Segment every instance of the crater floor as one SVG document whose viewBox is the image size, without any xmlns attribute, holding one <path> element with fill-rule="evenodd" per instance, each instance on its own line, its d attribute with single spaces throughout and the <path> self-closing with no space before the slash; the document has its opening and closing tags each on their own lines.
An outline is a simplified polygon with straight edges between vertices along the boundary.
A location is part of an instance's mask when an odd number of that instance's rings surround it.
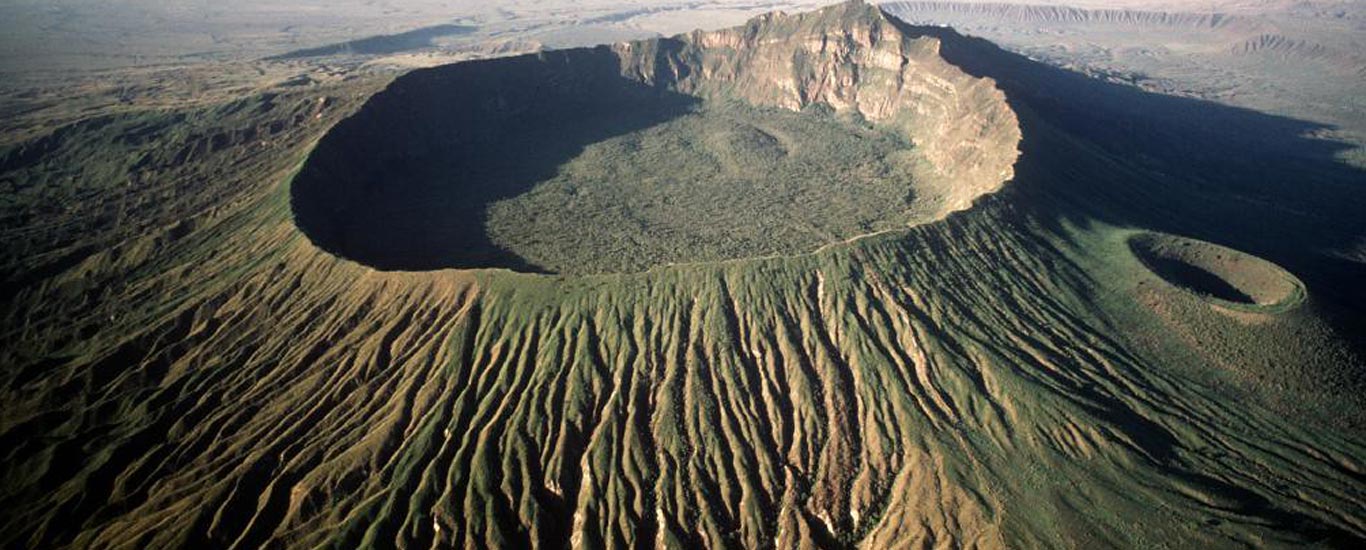
<svg viewBox="0 0 1366 550">
<path fill-rule="evenodd" d="M 933 208 L 916 202 L 913 192 L 917 160 L 905 138 L 816 108 L 799 113 L 773 108 L 757 108 L 734 102 L 708 102 L 694 111 L 664 123 L 588 145 L 583 152 L 554 169 L 555 174 L 521 194 L 489 205 L 485 229 L 494 244 L 545 270 L 563 273 L 590 271 L 632 272 L 663 264 L 807 252 L 825 244 L 902 226 L 933 214 Z"/>
<path fill-rule="evenodd" d="M 1138 258 L 1157 275 L 1173 285 L 1206 298 L 1212 298 L 1221 302 L 1246 307 L 1287 307 L 1299 302 L 1304 296 L 1303 285 L 1294 276 L 1272 263 L 1254 256 L 1208 242 L 1157 233 L 1141 233 L 1130 238 L 1129 245 Z"/>
</svg>

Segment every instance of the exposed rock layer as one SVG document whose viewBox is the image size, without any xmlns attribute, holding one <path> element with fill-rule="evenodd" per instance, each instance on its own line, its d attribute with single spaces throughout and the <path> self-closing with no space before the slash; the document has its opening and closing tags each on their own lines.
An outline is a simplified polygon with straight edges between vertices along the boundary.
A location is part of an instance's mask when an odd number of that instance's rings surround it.
<svg viewBox="0 0 1366 550">
<path fill-rule="evenodd" d="M 1011 177 L 1020 135 L 1016 118 L 991 79 L 971 77 L 942 58 L 937 37 L 909 35 L 878 9 L 856 1 L 797 16 L 771 12 L 740 27 L 718 31 L 698 31 L 676 38 L 615 45 L 624 60 L 627 75 L 703 97 L 735 97 L 757 104 L 798 110 L 814 104 L 826 104 L 839 111 L 853 111 L 874 122 L 896 125 L 904 130 L 952 187 L 948 211 L 966 208 L 973 198 L 995 190 Z"/>
</svg>

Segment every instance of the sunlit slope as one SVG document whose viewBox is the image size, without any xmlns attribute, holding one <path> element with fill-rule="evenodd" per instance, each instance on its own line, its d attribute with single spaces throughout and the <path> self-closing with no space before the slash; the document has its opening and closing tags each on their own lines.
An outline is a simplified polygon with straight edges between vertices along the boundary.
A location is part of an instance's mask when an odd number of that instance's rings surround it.
<svg viewBox="0 0 1366 550">
<path fill-rule="evenodd" d="M 4 311 L 0 452 L 4 458 L 0 540 L 15 547 L 483 547 L 952 547 L 1355 546 L 1366 534 L 1359 392 L 1360 290 L 1347 286 L 1363 269 L 1335 252 L 1366 235 L 1358 218 L 1360 173 L 1331 164 L 1332 145 L 1302 139 L 1299 123 L 1083 82 L 946 31 L 920 29 L 945 43 L 948 60 L 999 79 L 1022 121 L 1022 157 L 1007 188 L 944 220 L 797 256 L 660 268 L 642 274 L 566 277 L 487 271 L 378 272 L 317 249 L 294 225 L 287 174 L 331 123 L 360 104 L 365 89 L 321 90 L 338 101 L 314 112 L 315 98 L 285 96 L 304 113 L 286 146 L 254 152 L 235 144 L 188 166 L 186 180 L 230 196 L 219 210 L 188 210 L 171 201 L 149 201 L 145 218 L 195 221 L 179 238 L 78 232 L 44 246 L 51 276 L 9 276 Z M 1306 295 L 1289 310 L 1225 310 L 1147 270 L 1128 244 L 1138 229 L 1218 242 L 1275 263 L 1302 280 Z M 122 201 L 122 172 L 114 171 L 89 201 Z M 76 147 L 44 154 L 54 165 L 89 158 Z M 106 148 L 100 133 L 83 129 L 65 139 Z M 178 135 L 160 134 L 138 152 L 184 142 Z M 6 274 L 44 271 L 7 259 Z"/>
<path fill-rule="evenodd" d="M 1280 543 L 1359 535 L 1360 444 L 1223 396 L 1149 363 L 1124 347 L 1076 289 L 1089 283 L 1063 252 L 1027 233 L 1031 228 L 993 206 L 935 228 L 810 258 L 673 270 L 647 277 L 569 282 L 495 275 L 476 285 L 451 274 L 380 275 L 321 256 L 301 240 L 276 250 L 265 268 L 94 362 L 56 368 L 23 386 L 47 399 L 12 406 L 9 500 L 28 503 L 6 527 L 7 538 L 35 543 L 204 544 L 283 542 L 304 546 L 475 541 L 504 546 L 535 540 L 554 547 L 570 535 L 589 545 L 635 542 L 767 545 L 909 544 L 930 538 L 949 545 L 1057 545 L 1102 533 L 1110 544 L 1137 545 L 1164 540 Z M 92 451 L 89 462 L 68 457 Z"/>
</svg>

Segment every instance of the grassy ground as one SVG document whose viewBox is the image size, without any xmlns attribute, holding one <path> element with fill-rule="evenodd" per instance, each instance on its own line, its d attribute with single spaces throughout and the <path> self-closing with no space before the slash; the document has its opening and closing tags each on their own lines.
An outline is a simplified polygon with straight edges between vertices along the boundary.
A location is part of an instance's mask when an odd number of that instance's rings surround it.
<svg viewBox="0 0 1366 550">
<path fill-rule="evenodd" d="M 491 204 L 486 224 L 493 242 L 544 269 L 564 273 L 640 271 L 657 265 L 808 252 L 822 245 L 918 221 L 913 192 L 917 163 L 909 143 L 891 132 L 862 126 L 827 112 L 796 113 L 779 109 L 707 103 L 697 111 L 652 127 L 593 144 L 526 193 Z"/>
<path fill-rule="evenodd" d="M 1016 178 L 1004 190 L 942 220 L 801 255 L 666 267 L 644 273 L 577 276 L 478 271 L 381 272 L 327 253 L 296 228 L 291 177 L 317 139 L 357 101 L 305 116 L 275 148 L 231 144 L 187 164 L 166 200 L 148 200 L 143 218 L 194 221 L 183 233 L 72 231 L 8 262 L 10 275 L 53 264 L 53 274 L 34 280 L 11 275 L 0 342 L 0 542 L 20 547 L 285 547 L 584 546 L 885 548 L 924 545 L 1007 547 L 1355 547 L 1366 534 L 1360 365 L 1362 264 L 1333 253 L 1362 238 L 1360 173 L 1333 160 L 1340 147 L 1304 138 L 1304 123 L 1081 81 L 966 39 L 945 36 L 945 52 L 973 71 L 999 76 L 1025 128 Z M 1306 299 L 1291 309 L 1251 316 L 1221 309 L 1149 272 L 1128 244 L 1135 230 L 1184 235 L 1241 250 L 1286 268 L 1305 284 Z M 48 166 L 80 165 L 109 136 L 82 126 L 43 159 Z M 124 201 L 117 172 L 86 199 L 92 209 Z M 178 133 L 130 147 L 129 156 L 197 142 Z M 187 207 L 199 192 L 227 197 L 203 212 Z M 316 92 L 349 99 L 374 89 L 354 88 Z M 22 195 L 6 209 L 33 208 L 42 195 Z M 302 94 L 281 105 L 314 106 L 317 98 Z M 77 262 L 45 263 L 85 247 Z"/>
</svg>

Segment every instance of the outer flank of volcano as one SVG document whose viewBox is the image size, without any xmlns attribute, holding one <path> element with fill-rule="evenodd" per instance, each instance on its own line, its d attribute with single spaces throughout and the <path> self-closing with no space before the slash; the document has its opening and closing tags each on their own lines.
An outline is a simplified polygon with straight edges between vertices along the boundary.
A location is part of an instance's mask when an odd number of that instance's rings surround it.
<svg viewBox="0 0 1366 550">
<path fill-rule="evenodd" d="M 1366 537 L 1366 209 L 1363 171 L 1338 161 L 1344 148 L 1314 124 L 1136 88 L 1048 66 L 946 28 L 910 26 L 856 1 L 803 15 L 765 15 L 737 29 L 476 62 L 250 93 L 172 108 L 123 106 L 0 149 L 0 243 L 0 546 L 24 548 L 1360 548 Z"/>
</svg>

